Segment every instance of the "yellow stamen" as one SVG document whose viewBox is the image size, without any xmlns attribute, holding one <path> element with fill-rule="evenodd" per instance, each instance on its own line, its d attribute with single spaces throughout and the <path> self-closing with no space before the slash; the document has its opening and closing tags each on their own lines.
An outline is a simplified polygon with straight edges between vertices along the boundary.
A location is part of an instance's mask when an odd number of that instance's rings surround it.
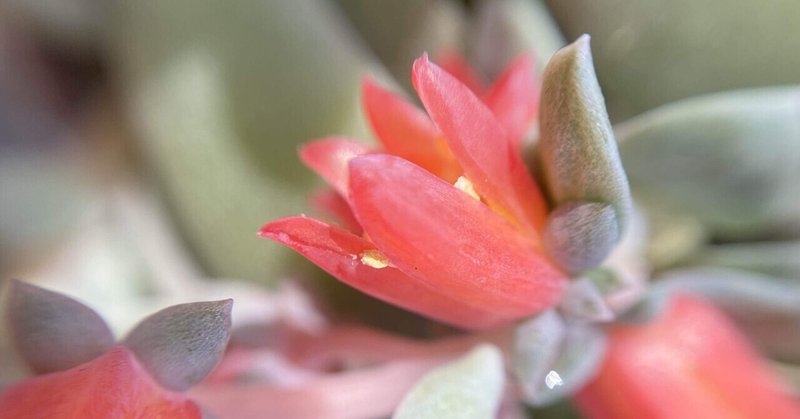
<svg viewBox="0 0 800 419">
<path fill-rule="evenodd" d="M 387 258 L 379 251 L 374 249 L 363 251 L 363 253 L 360 256 L 361 262 L 365 265 L 369 266 L 376 269 L 381 269 L 389 266 L 389 262 Z"/>
<path fill-rule="evenodd" d="M 474 199 L 480 201 L 480 197 L 477 192 L 474 188 L 473 183 L 464 176 L 460 176 L 457 180 L 454 185 L 457 189 L 461 190 L 466 193 Z"/>
</svg>

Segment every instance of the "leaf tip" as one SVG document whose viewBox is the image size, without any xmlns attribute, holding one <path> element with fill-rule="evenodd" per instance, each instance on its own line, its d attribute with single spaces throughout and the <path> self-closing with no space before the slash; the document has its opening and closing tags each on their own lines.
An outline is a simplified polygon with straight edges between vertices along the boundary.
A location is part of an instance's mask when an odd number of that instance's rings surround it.
<svg viewBox="0 0 800 419">
<path fill-rule="evenodd" d="M 13 344 L 25 363 L 35 372 L 40 374 L 66 370 L 92 360 L 110 349 L 114 343 L 113 334 L 103 319 L 94 310 L 78 301 L 60 293 L 48 290 L 17 279 L 9 280 L 4 313 Z"/>
</svg>

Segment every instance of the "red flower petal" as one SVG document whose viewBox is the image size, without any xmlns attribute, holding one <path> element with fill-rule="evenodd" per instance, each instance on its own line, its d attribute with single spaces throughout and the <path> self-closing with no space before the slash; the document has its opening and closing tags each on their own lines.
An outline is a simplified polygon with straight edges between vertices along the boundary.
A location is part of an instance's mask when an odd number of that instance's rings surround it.
<svg viewBox="0 0 800 419">
<path fill-rule="evenodd" d="M 314 219 L 302 216 L 295 216 L 274 221 L 264 226 L 259 233 L 259 236 L 274 240 L 295 250 L 341 281 L 365 293 L 390 303 L 453 325 L 469 329 L 484 328 L 507 322 L 508 318 L 495 313 L 470 307 L 469 302 L 458 301 L 441 293 L 389 266 L 379 269 L 373 268 L 362 263 L 361 258 L 365 251 L 375 250 L 375 246 L 368 241 L 343 230 Z"/>
<path fill-rule="evenodd" d="M 451 149 L 478 191 L 496 211 L 513 219 L 516 224 L 532 237 L 536 237 L 546 218 L 546 204 L 537 186 L 529 174 L 520 156 L 510 144 L 507 133 L 487 107 L 461 83 L 437 66 L 429 62 L 428 57 L 424 55 L 413 64 L 413 83 L 430 116 L 445 136 Z"/>
<path fill-rule="evenodd" d="M 732 323 L 712 305 L 693 297 L 679 296 L 673 299 L 665 311 L 655 321 L 642 325 L 617 326 L 612 330 L 606 359 L 596 378 L 578 394 L 577 401 L 579 406 L 589 418 L 735 418 L 800 418 L 800 405 L 792 402 L 767 367 Z"/>
<path fill-rule="evenodd" d="M 369 237 L 394 265 L 405 273 L 459 301 L 463 301 L 485 310 L 516 318 L 524 317 L 545 309 L 557 302 L 565 283 L 563 274 L 550 265 L 534 247 L 533 243 L 485 205 L 417 166 L 395 156 L 375 154 L 356 158 L 350 161 L 350 201 L 355 214 Z"/>
<path fill-rule="evenodd" d="M 523 55 L 515 60 L 494 83 L 483 97 L 483 101 L 492 111 L 498 120 L 505 128 L 508 133 L 514 150 L 519 150 L 525 135 L 529 130 L 538 110 L 540 90 L 540 86 L 534 75 L 534 62 L 531 55 Z"/>
<path fill-rule="evenodd" d="M 315 193 L 311 196 L 311 203 L 319 211 L 333 216 L 340 225 L 349 231 L 357 235 L 361 235 L 363 231 L 359 223 L 346 200 L 338 193 L 335 190 L 326 188 Z"/>
<path fill-rule="evenodd" d="M 305 164 L 319 175 L 343 196 L 347 196 L 347 164 L 350 159 L 358 155 L 369 153 L 370 149 L 367 145 L 345 137 L 327 137 L 304 144 L 299 151 L 300 158 Z"/>
<path fill-rule="evenodd" d="M 197 405 L 182 395 L 161 388 L 143 369 L 130 351 L 123 347 L 117 347 L 92 361 L 62 372 L 53 373 L 32 378 L 5 389 L 0 396 L 0 418 L 14 418 L 37 417 L 52 419 L 91 418 L 201 418 L 201 413 Z"/>
<path fill-rule="evenodd" d="M 369 78 L 365 78 L 362 83 L 362 92 L 365 111 L 375 133 L 389 154 L 397 155 L 420 166 L 450 182 L 454 182 L 462 172 L 460 167 L 444 141 L 439 131 L 427 115 L 420 109 L 408 102 L 403 98 L 383 88 Z"/>
<path fill-rule="evenodd" d="M 476 73 L 466 60 L 463 55 L 454 51 L 446 51 L 443 53 L 438 54 L 436 60 L 443 69 L 463 84 L 468 87 L 471 91 L 477 95 L 482 95 L 486 90 L 486 85 Z"/>
</svg>

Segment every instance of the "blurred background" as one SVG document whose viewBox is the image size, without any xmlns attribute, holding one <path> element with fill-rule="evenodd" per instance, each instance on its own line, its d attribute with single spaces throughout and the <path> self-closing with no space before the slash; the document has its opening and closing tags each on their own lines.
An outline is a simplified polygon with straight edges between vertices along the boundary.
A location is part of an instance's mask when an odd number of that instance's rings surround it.
<svg viewBox="0 0 800 419">
<path fill-rule="evenodd" d="M 400 0 L 272 0 L 210 1 L 0 0 L 0 279 L 23 278 L 80 298 L 98 310 L 120 334 L 146 314 L 171 303 L 234 296 L 236 325 L 284 316 L 309 325 L 318 320 L 305 296 L 311 293 L 340 316 L 368 309 L 380 325 L 419 332 L 411 316 L 344 289 L 301 258 L 275 244 L 255 237 L 260 226 L 276 217 L 308 212 L 308 195 L 322 184 L 296 158 L 297 145 L 316 137 L 339 134 L 372 141 L 359 104 L 360 78 L 369 74 L 399 89 L 410 89 L 410 63 L 422 53 L 461 53 L 489 81 L 516 53 L 533 52 L 541 69 L 555 50 L 583 33 L 591 33 L 596 69 L 622 144 L 623 162 L 650 223 L 646 257 L 656 273 L 673 267 L 716 266 L 751 273 L 795 292 L 800 275 L 800 90 L 800 3 L 795 0 L 498 0 L 494 1 Z M 800 331 L 786 339 L 782 326 L 757 340 L 788 367 L 800 359 Z M 3 381 L 18 372 L 0 357 Z M 797 310 L 779 318 L 800 330 Z"/>
</svg>

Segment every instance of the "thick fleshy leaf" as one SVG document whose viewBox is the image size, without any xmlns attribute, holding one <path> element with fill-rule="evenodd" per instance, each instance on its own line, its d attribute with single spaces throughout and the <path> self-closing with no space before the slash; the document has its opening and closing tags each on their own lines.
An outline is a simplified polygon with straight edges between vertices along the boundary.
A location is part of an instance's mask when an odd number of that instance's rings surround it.
<svg viewBox="0 0 800 419">
<path fill-rule="evenodd" d="M 424 168 L 450 182 L 454 182 L 462 173 L 461 168 L 444 141 L 438 129 L 423 111 L 399 96 L 385 89 L 369 78 L 365 78 L 362 83 L 362 97 L 365 110 L 369 121 L 376 135 L 388 153 L 404 158 Z"/>
<path fill-rule="evenodd" d="M 274 221 L 264 226 L 258 235 L 273 240 L 292 248 L 341 281 L 374 297 L 449 324 L 468 329 L 486 328 L 510 321 L 508 317 L 494 311 L 472 307 L 473 303 L 468 300 L 459 300 L 433 288 L 423 282 L 408 276 L 392 266 L 388 266 L 378 269 L 367 265 L 363 259 L 376 250 L 375 245 L 351 233 L 308 217 L 296 216 Z"/>
<path fill-rule="evenodd" d="M 367 235 L 397 268 L 427 285 L 458 300 L 504 316 L 525 317 L 548 308 L 556 303 L 565 285 L 564 275 L 551 265 L 536 249 L 532 241 L 513 228 L 506 220 L 469 195 L 413 164 L 394 156 L 374 154 L 353 159 L 350 164 L 350 202 Z"/>
<path fill-rule="evenodd" d="M 597 266 L 602 263 L 611 252 L 619 239 L 620 231 L 614 209 L 611 205 L 602 203 L 582 201 L 571 201 L 560 204 L 548 215 L 548 219 L 543 232 L 543 241 L 544 247 L 554 262 L 566 271 L 572 274 L 576 274 Z"/>
<path fill-rule="evenodd" d="M 133 352 L 142 364 L 159 383 L 168 388 L 180 391 L 185 391 L 202 380 L 220 361 L 230 337 L 232 299 L 212 302 L 201 302 L 175 305 L 162 310 L 143 320 L 125 339 L 123 344 Z"/>
<path fill-rule="evenodd" d="M 576 401 L 587 418 L 731 418 L 800 418 L 800 406 L 790 398 L 777 378 L 731 322 L 713 306 L 694 297 L 676 296 L 652 322 L 636 325 L 617 325 L 610 332 L 608 349 L 600 371 L 592 381 L 578 393 Z"/>
<path fill-rule="evenodd" d="M 544 223 L 547 209 L 544 199 L 510 140 L 510 136 L 487 107 L 466 87 L 430 61 L 425 54 L 413 65 L 413 79 L 414 85 L 428 113 L 444 135 L 450 148 L 463 168 L 466 175 L 483 198 L 497 211 L 509 217 L 531 237 L 538 237 L 537 231 Z"/>
<path fill-rule="evenodd" d="M 370 149 L 367 145 L 345 137 L 328 137 L 304 144 L 299 151 L 300 157 L 305 164 L 319 175 L 343 196 L 347 196 L 348 186 L 348 176 L 347 165 L 350 159 L 359 155 L 369 153 Z"/>
<path fill-rule="evenodd" d="M 392 419 L 484 419 L 496 416 L 503 390 L 505 378 L 502 355 L 496 347 L 489 345 L 480 345 L 462 358 L 432 371 L 421 379 L 406 396 L 394 414 Z"/>
<path fill-rule="evenodd" d="M 589 32 L 595 39 L 597 68 L 613 119 L 621 121 L 661 105 L 707 93 L 757 86 L 774 86 L 800 83 L 800 53 L 800 27 L 796 21 L 800 13 L 800 3 L 793 0 L 771 0 L 769 4 L 747 0 L 676 0 L 665 2 L 658 0 L 617 0 L 611 2 L 590 0 L 546 0 L 550 12 L 557 20 L 566 36 L 573 38 Z M 524 3 L 545 2 L 538 0 Z"/>
<path fill-rule="evenodd" d="M 12 280 L 6 298 L 5 315 L 9 325 L 12 341 L 23 360 L 35 372 L 41 374 L 66 370 L 90 361 L 108 351 L 114 344 L 114 338 L 107 324 L 95 311 L 79 302 L 64 295 L 16 280 Z"/>
<path fill-rule="evenodd" d="M 536 359 L 537 351 L 516 353 L 514 367 L 522 386 L 524 400 L 529 404 L 535 406 L 544 406 L 553 404 L 566 397 L 570 396 L 592 379 L 602 363 L 607 347 L 605 334 L 594 325 L 582 323 L 567 324 L 563 338 L 559 343 L 557 349 L 557 355 L 547 367 L 542 369 L 541 361 Z"/>
<path fill-rule="evenodd" d="M 131 121 L 145 157 L 154 171 L 175 223 L 192 252 L 211 276 L 243 279 L 261 283 L 278 281 L 299 262 L 287 249 L 275 249 L 267 254 L 247 239 L 263 221 L 306 209 L 306 194 L 314 178 L 296 158 L 297 146 L 310 139 L 333 134 L 364 138 L 370 134 L 359 101 L 359 82 L 365 71 L 382 78 L 386 72 L 342 16 L 335 3 L 327 0 L 249 1 L 222 4 L 215 0 L 147 0 L 115 3 L 108 48 L 112 71 L 119 83 L 127 113 L 123 119 Z"/>
<path fill-rule="evenodd" d="M 544 72 L 540 109 L 540 134 L 539 149 L 544 178 L 550 198 L 555 205 L 573 201 L 589 201 L 605 203 L 613 206 L 616 212 L 618 232 L 617 237 L 624 228 L 631 204 L 630 190 L 620 159 L 601 91 L 596 78 L 592 61 L 588 35 L 584 35 L 572 44 L 560 50 L 549 62 Z"/>
<path fill-rule="evenodd" d="M 570 281 L 564 294 L 559 303 L 558 308 L 561 313 L 566 317 L 572 320 L 588 322 L 604 322 L 612 320 L 616 316 L 605 300 L 603 292 L 593 278 L 587 276 L 579 279 Z M 612 272 L 608 272 L 601 286 L 609 288 L 609 293 L 613 293 L 615 288 L 620 286 L 618 278 Z M 592 273 L 597 276 L 599 273 Z"/>
<path fill-rule="evenodd" d="M 516 59 L 492 85 L 483 97 L 483 101 L 489 108 L 508 133 L 513 147 L 518 152 L 537 114 L 539 103 L 540 86 L 534 75 L 534 61 L 531 55 L 522 55 Z"/>
<path fill-rule="evenodd" d="M 567 333 L 567 325 L 559 314 L 553 310 L 549 310 L 520 324 L 514 332 L 510 364 L 512 373 L 514 374 L 526 399 L 533 400 L 546 391 L 545 385 L 550 388 L 554 387 L 552 371 L 552 366 L 558 358 L 564 340 Z"/>
<path fill-rule="evenodd" d="M 31 378 L 5 389 L 0 394 L 0 418 L 11 419 L 32 417 L 54 419 L 95 418 L 157 418 L 198 419 L 202 416 L 199 407 L 184 396 L 165 389 L 156 384 L 127 348 L 117 347 L 92 361 L 68 370 Z M 53 347 L 53 353 L 58 352 L 58 348 Z"/>
<path fill-rule="evenodd" d="M 800 234 L 800 201 L 797 180 L 800 174 L 800 86 L 735 91 L 689 99 L 667 105 L 632 119 L 616 127 L 620 148 L 632 186 L 638 196 L 648 197 L 652 207 L 666 207 L 697 219 L 715 235 L 728 241 L 757 238 L 775 232 L 787 237 Z"/>
<path fill-rule="evenodd" d="M 696 253 L 690 260 L 692 264 L 717 266 L 750 271 L 786 278 L 800 278 L 800 239 L 789 241 L 778 241 L 746 243 L 729 243 L 705 247 Z"/>
</svg>

